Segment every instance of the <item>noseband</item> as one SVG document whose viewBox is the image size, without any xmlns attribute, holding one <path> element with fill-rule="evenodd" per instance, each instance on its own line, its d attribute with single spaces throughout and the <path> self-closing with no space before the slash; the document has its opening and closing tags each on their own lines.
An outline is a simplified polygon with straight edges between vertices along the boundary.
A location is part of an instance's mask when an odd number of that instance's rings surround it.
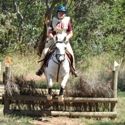
<svg viewBox="0 0 125 125">
<path fill-rule="evenodd" d="M 55 63 L 57 64 L 61 64 L 65 59 L 65 52 L 64 54 L 58 54 L 57 51 L 58 48 L 55 48 L 55 52 L 56 52 L 53 56 L 52 58 Z M 64 43 L 62 41 L 58 41 L 54 44 L 56 45 L 58 43 Z M 62 56 L 64 59 L 64 60 L 61 61 L 58 59 Z M 55 56 L 56 60 L 54 58 Z"/>
</svg>

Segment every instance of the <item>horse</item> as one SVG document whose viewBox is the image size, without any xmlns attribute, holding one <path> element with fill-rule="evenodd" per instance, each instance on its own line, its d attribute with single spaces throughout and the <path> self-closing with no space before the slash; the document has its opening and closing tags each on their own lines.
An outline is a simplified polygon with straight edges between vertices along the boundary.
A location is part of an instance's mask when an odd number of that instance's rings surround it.
<svg viewBox="0 0 125 125">
<path fill-rule="evenodd" d="M 52 99 L 52 91 L 53 81 L 60 82 L 60 90 L 59 94 L 58 99 L 63 100 L 63 96 L 65 87 L 70 75 L 70 65 L 69 60 L 66 54 L 66 46 L 67 42 L 64 40 L 66 40 L 64 36 L 62 39 L 62 35 L 60 38 L 60 35 L 57 35 L 55 40 L 54 41 L 54 51 L 48 61 L 48 65 L 45 67 L 44 68 L 44 73 L 46 77 L 48 86 L 48 94 L 47 99 L 50 100 Z"/>
</svg>

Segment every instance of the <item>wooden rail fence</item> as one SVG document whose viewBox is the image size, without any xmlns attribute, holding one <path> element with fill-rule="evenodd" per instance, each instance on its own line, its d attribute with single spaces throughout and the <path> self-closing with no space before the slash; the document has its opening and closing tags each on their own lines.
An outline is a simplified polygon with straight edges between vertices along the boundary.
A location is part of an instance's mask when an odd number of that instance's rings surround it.
<svg viewBox="0 0 125 125">
<path fill-rule="evenodd" d="M 70 97 L 65 97 L 63 102 L 59 102 L 57 98 L 55 97 L 50 101 L 47 100 L 46 95 L 44 96 L 26 95 L 15 95 L 11 96 L 7 95 L 6 90 L 3 97 L 4 99 L 4 113 L 20 113 L 26 115 L 32 115 L 39 116 L 43 115 L 62 116 L 66 116 L 77 117 L 81 116 L 86 117 L 92 117 L 101 118 L 106 117 L 113 118 L 117 117 L 116 107 L 117 101 L 117 89 L 118 73 L 118 69 L 116 66 L 113 71 L 113 81 L 111 86 L 113 91 L 113 98 L 88 98 L 76 97 L 78 98 Z M 10 67 L 5 67 L 5 71 L 3 74 L 3 82 L 6 88 L 6 85 L 11 76 L 11 74 Z"/>
</svg>

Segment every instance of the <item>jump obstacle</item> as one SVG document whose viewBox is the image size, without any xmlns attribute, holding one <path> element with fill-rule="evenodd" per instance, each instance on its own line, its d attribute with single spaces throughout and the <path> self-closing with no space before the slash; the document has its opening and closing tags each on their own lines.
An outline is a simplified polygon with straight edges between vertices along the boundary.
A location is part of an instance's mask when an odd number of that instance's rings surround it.
<svg viewBox="0 0 125 125">
<path fill-rule="evenodd" d="M 14 94 L 11 96 L 7 94 L 6 86 L 8 83 L 12 84 L 12 81 L 10 81 L 11 77 L 11 68 L 9 67 L 5 67 L 5 70 L 3 74 L 3 82 L 5 91 L 3 96 L 4 110 L 4 114 L 8 114 L 15 113 L 23 115 L 38 116 L 61 116 L 78 117 L 82 116 L 83 117 L 87 117 L 89 118 L 93 117 L 98 118 L 106 118 L 104 117 L 112 118 L 116 118 L 117 116 L 116 108 L 117 100 L 117 92 L 118 72 L 118 66 L 115 66 L 115 64 L 112 72 L 113 76 L 113 80 L 111 86 L 111 87 L 113 91 L 113 97 L 111 98 L 95 98 L 75 97 L 64 97 L 64 101 L 63 102 L 59 102 L 57 98 L 55 97 L 50 101 L 47 100 L 46 94 L 41 95 L 43 96 L 33 95 L 22 95 Z"/>
</svg>

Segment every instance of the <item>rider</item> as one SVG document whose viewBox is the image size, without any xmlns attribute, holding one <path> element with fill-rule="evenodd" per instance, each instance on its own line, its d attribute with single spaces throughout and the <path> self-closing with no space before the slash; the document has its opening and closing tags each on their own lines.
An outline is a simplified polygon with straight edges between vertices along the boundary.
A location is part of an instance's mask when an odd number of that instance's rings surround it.
<svg viewBox="0 0 125 125">
<path fill-rule="evenodd" d="M 72 26 L 70 19 L 70 17 L 66 16 L 66 7 L 62 5 L 59 5 L 57 8 L 57 17 L 53 17 L 53 18 L 49 27 L 48 28 L 48 32 L 47 34 L 49 39 L 51 39 L 46 42 L 44 50 L 43 50 L 41 58 L 44 59 L 48 51 L 50 46 L 51 46 L 52 42 L 52 39 L 53 41 L 55 35 L 59 33 L 66 34 L 66 41 L 69 41 L 73 35 L 73 31 Z M 68 52 L 72 55 L 73 59 L 73 64 L 71 70 L 74 75 L 77 76 L 76 72 L 75 71 L 75 63 L 73 51 L 69 42 L 67 44 L 67 48 Z M 44 64 L 43 60 L 41 63 L 41 67 L 40 68 L 36 73 L 36 75 L 40 75 L 38 76 L 42 75 L 43 71 L 43 62 Z"/>
</svg>

